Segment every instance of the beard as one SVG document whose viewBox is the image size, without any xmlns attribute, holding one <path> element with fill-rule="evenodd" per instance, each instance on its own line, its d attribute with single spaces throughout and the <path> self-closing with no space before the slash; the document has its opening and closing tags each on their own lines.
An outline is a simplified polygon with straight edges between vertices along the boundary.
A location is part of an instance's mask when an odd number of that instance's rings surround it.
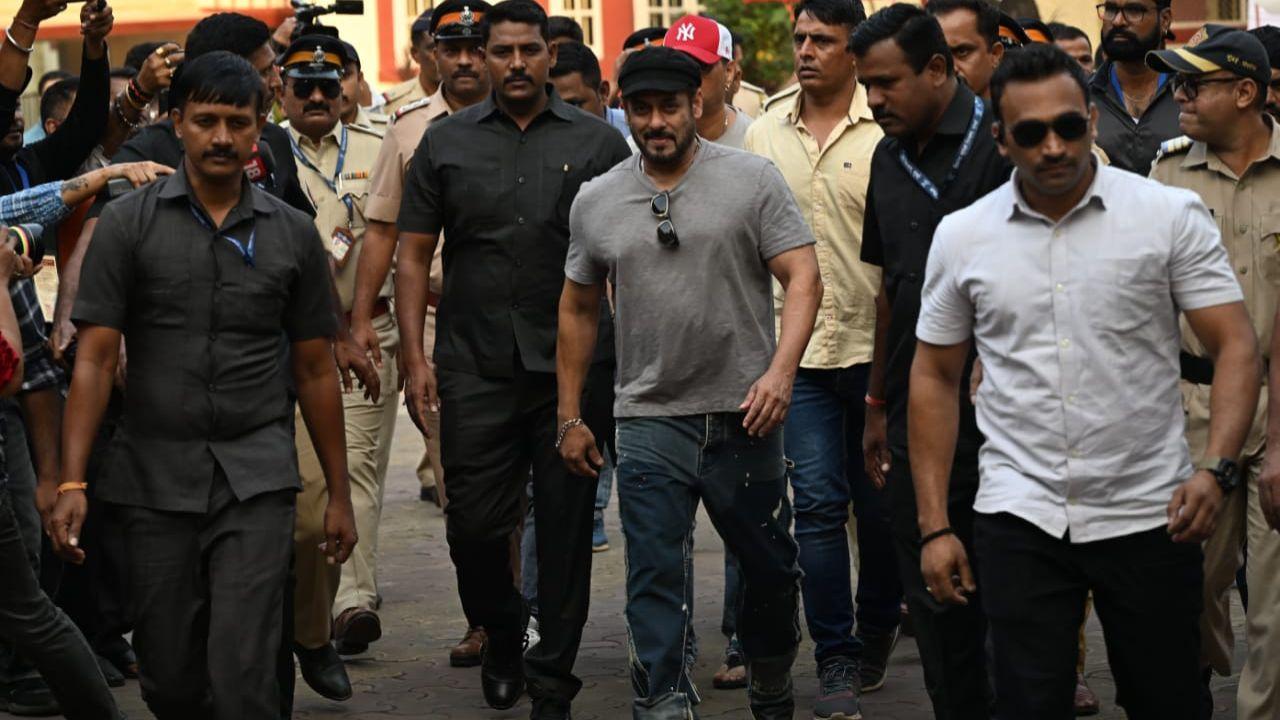
<svg viewBox="0 0 1280 720">
<path fill-rule="evenodd" d="M 1143 60 L 1148 52 L 1159 49 L 1164 34 L 1158 23 L 1156 27 L 1147 37 L 1139 37 L 1127 29 L 1115 28 L 1103 38 L 1102 45 L 1108 59 L 1122 62 Z M 1121 42 L 1116 42 L 1120 38 L 1124 38 Z"/>
<path fill-rule="evenodd" d="M 656 133 L 645 133 L 640 136 L 640 140 L 637 144 L 644 161 L 650 165 L 663 166 L 669 166 L 679 162 L 685 155 L 696 139 L 696 133 L 692 122 L 684 132 L 665 131 Z M 673 149 L 666 152 L 657 152 L 649 150 L 648 141 L 659 137 L 673 140 Z"/>
</svg>

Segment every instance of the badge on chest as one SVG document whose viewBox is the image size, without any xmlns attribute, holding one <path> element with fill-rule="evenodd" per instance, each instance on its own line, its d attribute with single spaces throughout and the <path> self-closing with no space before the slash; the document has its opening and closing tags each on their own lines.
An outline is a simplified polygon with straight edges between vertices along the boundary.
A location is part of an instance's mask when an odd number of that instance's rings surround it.
<svg viewBox="0 0 1280 720">
<path fill-rule="evenodd" d="M 331 238 L 331 253 L 335 261 L 336 266 L 341 269 L 345 266 L 351 250 L 354 244 L 354 236 L 349 228 L 339 226 L 334 228 Z"/>
</svg>

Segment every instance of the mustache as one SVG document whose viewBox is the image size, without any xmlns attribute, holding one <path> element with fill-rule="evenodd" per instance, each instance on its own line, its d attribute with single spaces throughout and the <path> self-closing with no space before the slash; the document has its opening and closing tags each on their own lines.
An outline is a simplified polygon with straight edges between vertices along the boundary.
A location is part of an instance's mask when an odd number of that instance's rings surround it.
<svg viewBox="0 0 1280 720">
<path fill-rule="evenodd" d="M 204 152 L 202 156 L 204 158 L 216 158 L 231 159 L 233 160 L 237 158 L 235 151 L 230 148 L 220 148 L 216 147 Z"/>
<path fill-rule="evenodd" d="M 1104 36 L 1104 41 L 1111 41 L 1118 37 L 1122 37 L 1133 42 L 1138 42 L 1139 40 L 1138 36 L 1134 33 L 1122 28 L 1114 28 Z"/>
<path fill-rule="evenodd" d="M 504 81 L 504 84 L 511 84 L 517 82 L 532 82 L 532 77 L 524 73 L 520 73 L 516 74 L 509 75 Z"/>
<path fill-rule="evenodd" d="M 1046 171 L 1075 165 L 1068 156 L 1062 156 L 1047 158 L 1036 164 L 1035 171 Z"/>
<path fill-rule="evenodd" d="M 326 112 L 329 110 L 329 106 L 324 103 L 307 103 L 303 108 L 303 113 L 315 111 Z"/>
<path fill-rule="evenodd" d="M 642 134 L 642 138 L 647 141 L 661 139 L 668 139 L 674 141 L 677 139 L 674 134 L 666 131 L 656 130 L 658 131 L 648 131 Z"/>
<path fill-rule="evenodd" d="M 479 73 L 469 70 L 456 70 L 451 76 L 452 79 L 461 79 L 466 78 L 479 79 Z"/>
<path fill-rule="evenodd" d="M 880 108 L 872 108 L 873 119 L 879 122 L 890 119 L 899 120 L 898 116 L 891 112 Z"/>
</svg>

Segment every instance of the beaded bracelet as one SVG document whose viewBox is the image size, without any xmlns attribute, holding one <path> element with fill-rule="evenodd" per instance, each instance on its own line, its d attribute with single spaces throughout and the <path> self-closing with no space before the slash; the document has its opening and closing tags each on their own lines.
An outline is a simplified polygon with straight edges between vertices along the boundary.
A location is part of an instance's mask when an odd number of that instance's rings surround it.
<svg viewBox="0 0 1280 720">
<path fill-rule="evenodd" d="M 119 96 L 113 104 L 113 110 L 121 122 L 125 125 L 127 129 L 131 131 L 136 129 L 140 126 L 142 121 L 141 117 L 135 121 L 131 121 L 126 115 L 124 111 Z"/>
</svg>

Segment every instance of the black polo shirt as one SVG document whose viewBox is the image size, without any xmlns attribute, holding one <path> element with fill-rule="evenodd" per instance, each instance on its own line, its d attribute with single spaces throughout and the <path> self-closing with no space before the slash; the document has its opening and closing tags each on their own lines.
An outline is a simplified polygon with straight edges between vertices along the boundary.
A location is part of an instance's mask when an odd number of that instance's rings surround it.
<svg viewBox="0 0 1280 720">
<path fill-rule="evenodd" d="M 512 377 L 517 357 L 528 371 L 554 373 L 559 298 L 565 281 L 564 269 L 569 240 L 569 212 L 580 186 L 632 155 L 620 133 L 602 119 L 564 103 L 549 85 L 550 99 L 545 110 L 523 131 L 500 109 L 493 97 L 432 124 L 424 135 L 407 177 L 398 225 L 402 231 L 444 235 L 443 256 L 444 284 L 438 311 L 434 362 L 441 368 L 494 377 Z M 612 327 L 607 306 L 602 309 L 595 360 L 613 359 Z"/>
<path fill-rule="evenodd" d="M 170 511 L 204 512 L 217 465 L 221 467 L 239 500 L 269 491 L 299 487 L 293 438 L 293 415 L 282 357 L 282 332 L 292 343 L 335 334 L 327 250 L 310 218 L 246 181 L 239 202 L 216 231 L 190 190 L 183 162 L 175 174 L 114 201 L 104 209 L 85 260 L 73 321 L 121 329 L 127 342 L 128 358 L 124 417 L 110 465 L 95 492 L 106 501 Z M 252 238 L 252 263 L 243 249 Z"/>
<path fill-rule="evenodd" d="M 1171 83 L 1167 77 L 1141 118 L 1135 121 L 1126 109 L 1123 98 L 1117 95 L 1112 80 L 1113 63 L 1108 61 L 1099 68 L 1089 83 L 1090 99 L 1099 109 L 1096 144 L 1106 152 L 1111 166 L 1139 174 L 1145 177 L 1150 175 L 1153 162 L 1161 144 L 1165 141 L 1183 135 L 1179 120 L 1180 108 L 1174 97 Z"/>
<path fill-rule="evenodd" d="M 974 115 L 974 94 L 961 82 L 932 141 L 917 155 L 916 143 L 886 136 L 877 147 L 873 156 L 864 222 L 862 261 L 881 267 L 891 310 L 888 338 L 885 392 L 888 416 L 888 440 L 893 454 L 906 456 L 908 381 L 916 345 L 916 328 L 927 261 L 935 229 L 944 216 L 969 205 L 1008 180 L 1012 167 L 1000 155 L 990 130 L 995 116 L 988 102 L 972 148 L 952 182 L 944 185 Z M 968 393 L 967 371 L 964 385 L 958 457 L 975 457 L 981 442 Z M 940 197 L 936 202 L 905 169 L 898 156 L 904 149 L 910 161 L 940 188 Z"/>
<path fill-rule="evenodd" d="M 266 171 L 259 176 L 252 178 L 259 187 L 280 198 L 293 207 L 312 216 L 315 211 L 300 183 L 296 164 L 287 131 L 273 123 L 266 123 L 261 133 L 258 157 L 262 163 L 260 167 Z M 183 148 L 174 130 L 172 121 L 167 118 L 141 129 L 122 146 L 112 158 L 112 164 L 150 161 L 176 168 L 183 162 Z M 90 217 L 97 217 L 108 200 L 105 191 L 98 198 L 90 212 Z"/>
</svg>

